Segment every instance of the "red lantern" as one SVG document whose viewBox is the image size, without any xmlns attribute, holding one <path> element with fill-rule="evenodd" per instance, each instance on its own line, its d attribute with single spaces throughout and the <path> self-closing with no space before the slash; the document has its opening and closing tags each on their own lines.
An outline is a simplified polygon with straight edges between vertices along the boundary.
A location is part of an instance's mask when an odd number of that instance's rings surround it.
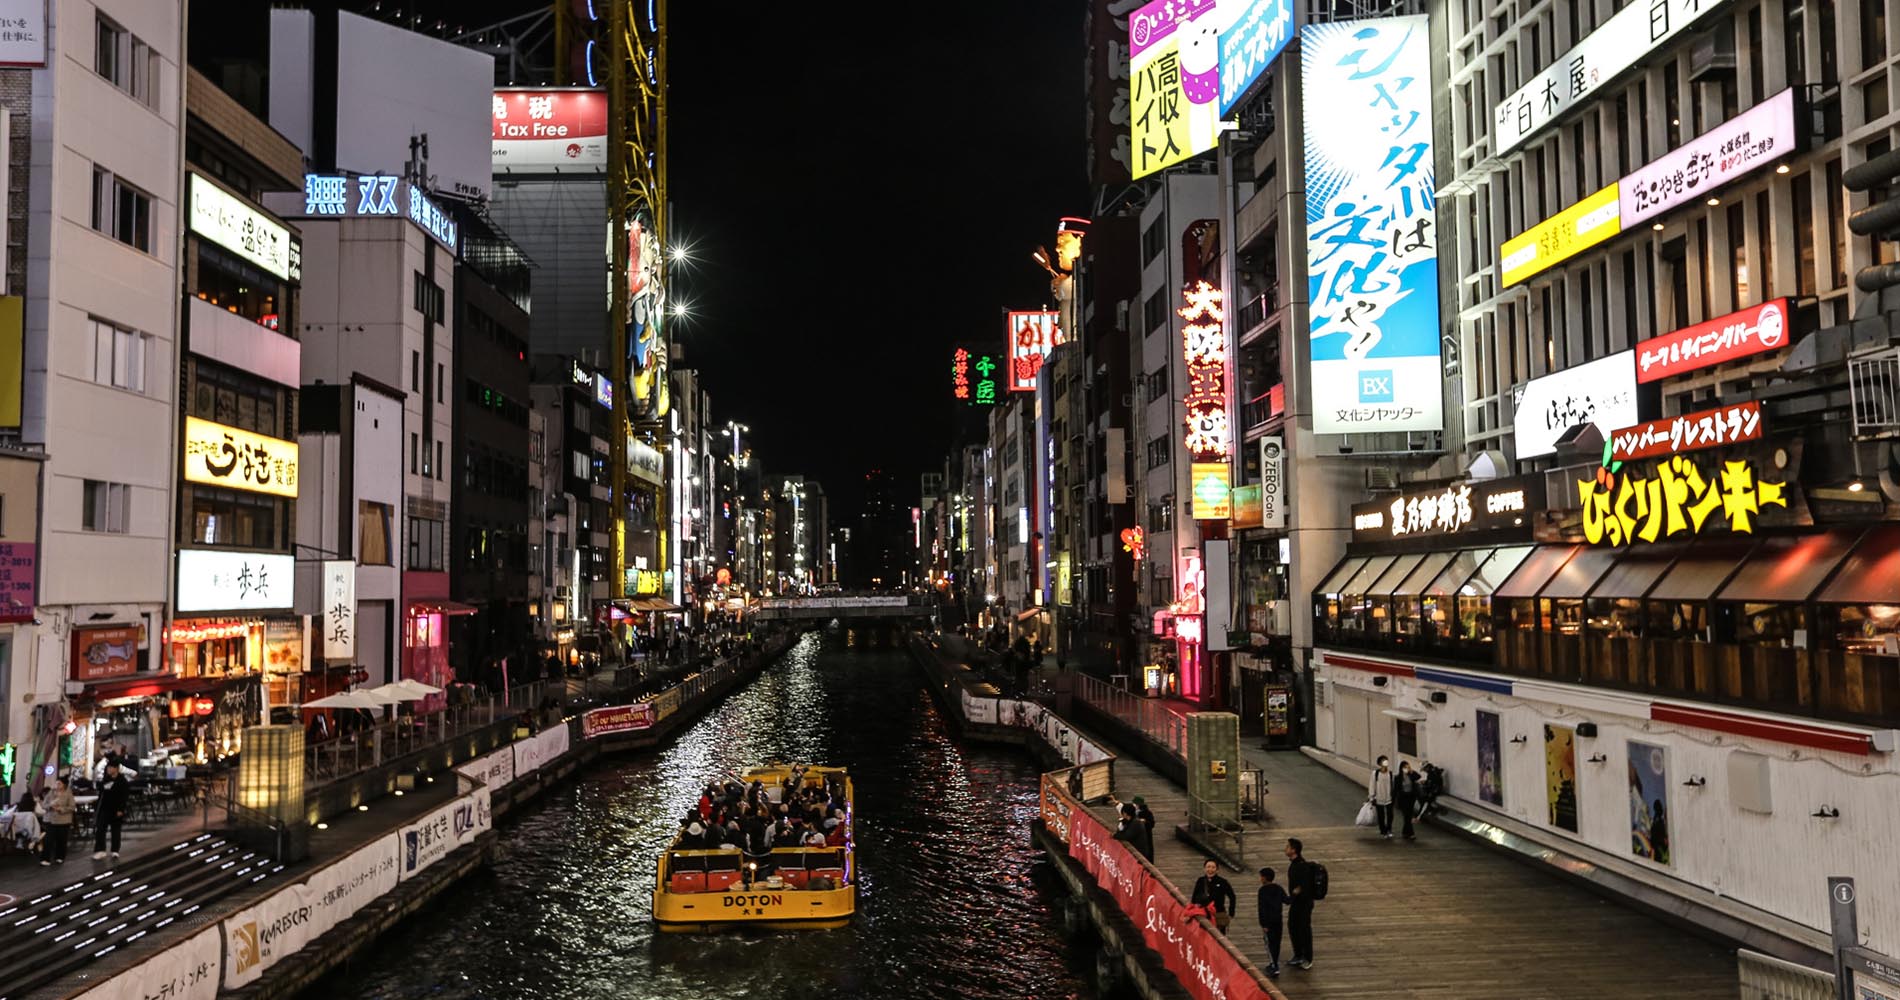
<svg viewBox="0 0 1900 1000">
<path fill-rule="evenodd" d="M 204 697 L 200 697 L 195 699 L 193 707 L 194 714 L 200 716 L 209 716 L 215 711 L 215 703 L 212 698 Z"/>
</svg>

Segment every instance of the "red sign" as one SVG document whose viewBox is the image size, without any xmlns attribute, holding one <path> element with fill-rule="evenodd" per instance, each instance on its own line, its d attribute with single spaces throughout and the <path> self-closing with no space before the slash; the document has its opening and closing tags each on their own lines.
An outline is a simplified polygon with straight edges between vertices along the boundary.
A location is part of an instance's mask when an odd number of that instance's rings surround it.
<svg viewBox="0 0 1900 1000">
<path fill-rule="evenodd" d="M 1007 341 L 1010 353 L 1010 370 L 1009 387 L 1011 391 L 1035 391 L 1037 378 L 1044 361 L 1066 339 L 1058 323 L 1058 314 L 1052 311 L 1012 312 L 1007 313 Z"/>
<path fill-rule="evenodd" d="M 1611 461 L 1629 461 L 1760 439 L 1762 431 L 1762 416 L 1759 402 L 1750 402 L 1662 419 L 1613 431 L 1610 442 Z"/>
<path fill-rule="evenodd" d="M 1195 1000 L 1251 1000 L 1269 995 L 1240 962 L 1235 952 L 1212 930 L 1205 918 L 1190 918 L 1187 905 L 1173 885 L 1147 867 L 1125 843 L 1114 839 L 1111 832 L 1091 812 L 1071 802 L 1069 816 L 1069 853 L 1087 869 L 1101 887 L 1114 897 L 1125 915 L 1141 930 L 1146 945 L 1162 956 L 1165 965 Z M 1045 778 L 1045 796 L 1052 789 Z"/>
<path fill-rule="evenodd" d="M 583 715 L 582 720 L 583 738 L 589 738 L 610 734 L 643 730 L 650 728 L 654 723 L 654 705 L 648 701 L 636 704 L 610 707 L 593 710 Z"/>
<path fill-rule="evenodd" d="M 1232 425 L 1226 397 L 1225 376 L 1227 353 L 1224 329 L 1224 294 L 1205 281 L 1198 281 L 1183 292 L 1186 304 L 1176 311 L 1184 320 L 1182 345 L 1189 383 L 1185 399 L 1187 432 L 1185 438 L 1185 447 L 1198 461 L 1211 462 L 1225 459 L 1230 454 Z"/>
<path fill-rule="evenodd" d="M 25 622 L 33 620 L 36 601 L 36 544 L 31 542 L 0 542 L 0 622 Z"/>
<path fill-rule="evenodd" d="M 1641 342 L 1637 346 L 1637 382 L 1647 383 L 1713 366 L 1727 361 L 1781 348 L 1790 342 L 1788 302 L 1783 298 L 1768 301 L 1759 305 Z"/>
<path fill-rule="evenodd" d="M 82 681 L 100 680 L 131 675 L 138 670 L 138 645 L 141 628 L 135 625 L 98 628 L 78 628 L 73 631 L 73 678 Z"/>
<path fill-rule="evenodd" d="M 584 167 L 605 168 L 608 130 L 608 103 L 604 92 L 588 90 L 511 90 L 495 90 L 492 102 L 492 164 L 495 170 L 540 170 Z"/>
</svg>

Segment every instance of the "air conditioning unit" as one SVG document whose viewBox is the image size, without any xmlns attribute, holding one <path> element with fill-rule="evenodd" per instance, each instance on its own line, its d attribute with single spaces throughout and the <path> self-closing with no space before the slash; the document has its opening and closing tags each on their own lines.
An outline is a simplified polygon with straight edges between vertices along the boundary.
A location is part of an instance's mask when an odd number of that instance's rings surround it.
<svg viewBox="0 0 1900 1000">
<path fill-rule="evenodd" d="M 1692 46 L 1690 81 L 1702 82 L 1732 75 L 1737 67 L 1736 46 L 1733 21 L 1725 21 L 1714 29 L 1698 37 Z"/>
<path fill-rule="evenodd" d="M 1399 477 L 1396 469 L 1388 466 L 1371 466 L 1366 468 L 1366 488 L 1371 491 L 1391 491 L 1399 488 Z"/>
</svg>

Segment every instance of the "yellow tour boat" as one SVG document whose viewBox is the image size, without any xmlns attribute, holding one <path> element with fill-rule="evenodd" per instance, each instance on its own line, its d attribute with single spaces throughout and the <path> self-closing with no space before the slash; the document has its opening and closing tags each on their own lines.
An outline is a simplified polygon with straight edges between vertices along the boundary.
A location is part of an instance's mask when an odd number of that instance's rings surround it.
<svg viewBox="0 0 1900 1000">
<path fill-rule="evenodd" d="M 841 834 L 833 832 L 825 846 L 775 847 L 763 853 L 749 853 L 740 846 L 710 847 L 684 829 L 658 860 L 653 905 L 653 918 L 663 932 L 702 932 L 742 928 L 773 930 L 838 928 L 848 923 L 855 911 L 857 876 L 854 862 L 852 784 L 845 768 L 773 764 L 744 771 L 735 780 L 748 789 L 757 781 L 774 808 L 794 792 L 794 786 L 811 791 L 830 790 L 833 803 L 842 807 Z"/>
</svg>

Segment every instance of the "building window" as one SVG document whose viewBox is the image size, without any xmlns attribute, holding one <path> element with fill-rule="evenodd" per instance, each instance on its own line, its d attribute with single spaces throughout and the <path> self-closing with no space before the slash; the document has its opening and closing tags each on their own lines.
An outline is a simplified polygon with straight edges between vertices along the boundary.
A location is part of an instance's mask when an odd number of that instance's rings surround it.
<svg viewBox="0 0 1900 1000">
<path fill-rule="evenodd" d="M 358 534 L 358 560 L 361 564 L 386 566 L 391 564 L 390 530 L 392 521 L 392 505 L 359 499 Z"/>
<path fill-rule="evenodd" d="M 1845 217 L 1846 194 L 1843 185 L 1841 160 L 1837 157 L 1827 163 L 1825 169 L 1826 194 L 1832 247 L 1831 288 L 1840 289 L 1847 285 L 1847 231 Z"/>
<path fill-rule="evenodd" d="M 434 448 L 434 465 L 436 478 L 441 481 L 445 477 L 443 449 L 443 442 L 437 441 Z"/>
<path fill-rule="evenodd" d="M 280 288 L 276 278 L 204 241 L 199 241 L 198 247 L 195 295 L 201 300 L 271 329 L 281 329 L 279 303 Z"/>
<path fill-rule="evenodd" d="M 415 517 L 409 517 L 408 522 L 408 553 L 407 570 L 444 570 L 444 521 Z"/>
<path fill-rule="evenodd" d="M 92 379 L 97 383 L 140 393 L 145 393 L 154 340 L 151 335 L 128 329 L 95 318 L 90 321 L 94 340 Z"/>
<path fill-rule="evenodd" d="M 92 208 L 91 226 L 97 231 L 144 252 L 151 252 L 151 199 L 149 195 L 127 184 L 107 169 L 95 166 L 93 173 Z"/>
<path fill-rule="evenodd" d="M 440 403 L 444 401 L 445 364 L 441 363 L 436 364 L 435 381 L 435 390 L 436 402 Z"/>
<path fill-rule="evenodd" d="M 256 548 L 277 548 L 289 535 L 283 524 L 287 501 L 262 495 L 195 485 L 190 490 L 190 536 L 194 544 Z"/>
<path fill-rule="evenodd" d="M 1168 316 L 1166 292 L 1158 289 L 1143 304 L 1144 334 L 1151 334 L 1166 324 Z"/>
<path fill-rule="evenodd" d="M 1793 213 L 1793 224 L 1798 245 L 1797 270 L 1797 294 L 1804 297 L 1816 295 L 1816 242 L 1810 176 L 1805 172 L 1796 176 L 1791 183 L 1791 193 Z"/>
<path fill-rule="evenodd" d="M 150 108 L 157 108 L 160 83 L 160 68 L 158 54 L 145 43 L 102 15 L 97 16 L 95 58 L 95 71 L 119 89 Z"/>
<path fill-rule="evenodd" d="M 411 382 L 411 393 L 420 392 L 420 355 L 419 351 L 412 351 Z"/>
<path fill-rule="evenodd" d="M 188 412 L 194 416 L 276 437 L 293 438 L 295 431 L 286 418 L 290 410 L 281 387 L 241 371 L 200 358 L 191 360 L 191 380 Z"/>
<path fill-rule="evenodd" d="M 410 474 L 418 474 L 420 459 L 420 443 L 418 434 L 413 432 L 410 435 Z"/>
<path fill-rule="evenodd" d="M 1142 258 L 1144 266 L 1154 260 L 1163 250 L 1165 246 L 1165 237 L 1163 231 L 1163 219 L 1157 219 L 1144 230 L 1142 237 Z"/>
<path fill-rule="evenodd" d="M 1152 469 L 1165 465 L 1169 459 L 1169 445 L 1167 436 L 1161 436 L 1150 440 L 1147 445 L 1146 468 Z"/>
<path fill-rule="evenodd" d="M 1750 296 L 1751 284 L 1746 255 L 1746 238 L 1745 203 L 1738 200 L 1727 205 L 1727 234 L 1732 282 L 1732 309 L 1740 309 L 1752 303 Z"/>
<path fill-rule="evenodd" d="M 443 288 L 419 272 L 414 272 L 414 308 L 427 319 L 438 323 L 442 321 L 445 313 L 445 300 Z"/>
<path fill-rule="evenodd" d="M 1769 192 L 1765 190 L 1757 193 L 1755 201 L 1755 213 L 1757 233 L 1757 243 L 1761 257 L 1761 271 L 1759 278 L 1762 299 L 1774 298 L 1775 264 L 1775 246 L 1772 236 L 1772 215 Z"/>
<path fill-rule="evenodd" d="M 129 532 L 129 509 L 130 489 L 129 485 L 93 480 L 84 480 L 84 488 L 82 524 L 83 530 L 96 532 L 125 533 Z"/>
<path fill-rule="evenodd" d="M 1148 374 L 1144 380 L 1145 384 L 1144 401 L 1151 402 L 1165 395 L 1167 390 L 1168 374 L 1166 365 Z"/>
</svg>

